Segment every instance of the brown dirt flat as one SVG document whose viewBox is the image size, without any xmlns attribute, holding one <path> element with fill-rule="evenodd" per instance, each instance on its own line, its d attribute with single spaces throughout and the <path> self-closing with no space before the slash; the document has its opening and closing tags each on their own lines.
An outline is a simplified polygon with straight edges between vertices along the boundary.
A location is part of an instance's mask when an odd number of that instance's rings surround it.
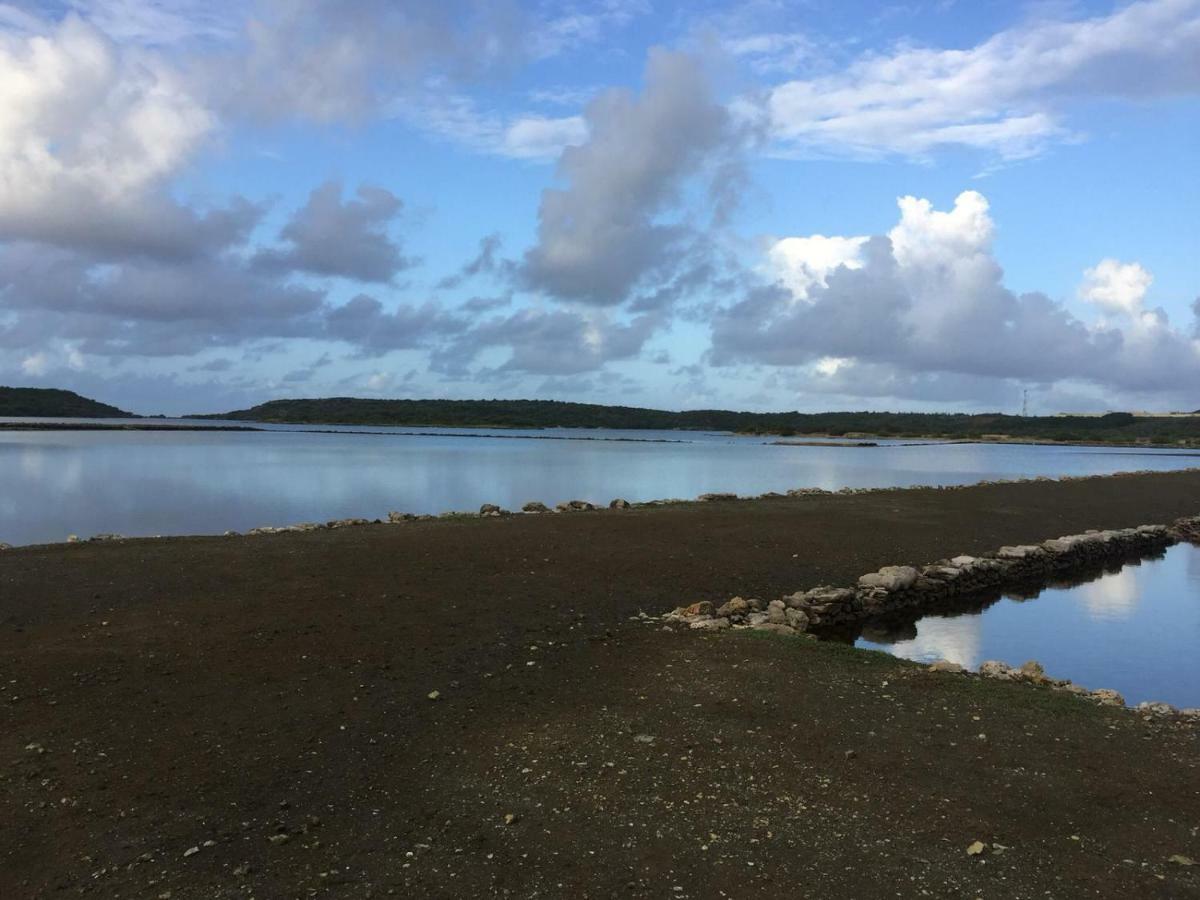
<svg viewBox="0 0 1200 900">
<path fill-rule="evenodd" d="M 665 633 L 628 616 L 738 594 L 769 597 L 821 583 L 845 584 L 883 564 L 924 562 L 1088 529 L 1162 522 L 1200 512 L 1200 472 L 1080 481 L 705 504 L 493 520 L 445 520 L 249 538 L 187 538 L 25 548 L 0 554 L 0 898 L 86 893 L 106 897 L 881 897 L 1200 897 L 1199 869 L 1167 862 L 1175 854 L 1200 860 L 1200 742 L 1193 727 L 1157 724 L 1040 689 L 930 673 L 892 658 L 799 639 Z M 975 839 L 990 846 L 976 858 L 965 853 Z"/>
</svg>

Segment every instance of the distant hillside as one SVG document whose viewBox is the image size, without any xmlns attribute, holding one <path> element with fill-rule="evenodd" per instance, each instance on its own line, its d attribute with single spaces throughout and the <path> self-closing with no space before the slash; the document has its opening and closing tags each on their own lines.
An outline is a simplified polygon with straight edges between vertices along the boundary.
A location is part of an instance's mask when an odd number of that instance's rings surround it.
<svg viewBox="0 0 1200 900">
<path fill-rule="evenodd" d="M 1070 442 L 1155 443 L 1200 445 L 1200 419 L 1135 417 L 1125 412 L 1100 416 L 1019 417 L 1000 414 L 931 414 L 876 412 L 836 412 L 807 414 L 798 412 L 758 413 L 717 410 L 672 411 L 539 400 L 379 400 L 352 398 L 273 400 L 246 410 L 198 417 L 277 423 L 409 426 L 534 428 L 557 427 L 707 430 L 789 436 L 809 434 L 838 436 L 927 437 L 974 439 L 1048 440 Z"/>
<path fill-rule="evenodd" d="M 100 418 L 133 417 L 132 414 L 111 406 L 79 395 L 71 391 L 56 389 L 23 388 L 0 386 L 0 417 L 45 417 Z"/>
</svg>

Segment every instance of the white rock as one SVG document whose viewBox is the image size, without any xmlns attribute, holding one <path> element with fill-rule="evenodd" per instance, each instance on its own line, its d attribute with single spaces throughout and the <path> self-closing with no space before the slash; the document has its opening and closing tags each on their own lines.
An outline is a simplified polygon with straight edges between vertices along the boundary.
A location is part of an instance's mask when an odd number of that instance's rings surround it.
<svg viewBox="0 0 1200 900">
<path fill-rule="evenodd" d="M 880 588 L 890 592 L 908 589 L 915 583 L 919 575 L 915 568 L 907 566 L 889 566 L 881 568 L 878 572 L 865 575 L 858 579 L 858 584 L 865 588 Z"/>
<path fill-rule="evenodd" d="M 730 627 L 730 621 L 726 618 L 709 618 L 695 620 L 690 623 L 689 627 L 694 630 L 713 631 L 726 629 Z"/>
</svg>

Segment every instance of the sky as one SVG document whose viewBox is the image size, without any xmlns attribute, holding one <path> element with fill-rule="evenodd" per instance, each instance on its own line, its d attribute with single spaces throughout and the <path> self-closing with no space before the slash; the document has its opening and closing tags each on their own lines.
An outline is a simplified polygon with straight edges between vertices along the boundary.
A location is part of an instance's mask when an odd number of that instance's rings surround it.
<svg viewBox="0 0 1200 900">
<path fill-rule="evenodd" d="M 539 398 L 675 409 L 1001 411 L 1053 412 L 1200 409 L 1200 0 L 1017 2 L 1010 0 L 825 0 L 521 2 L 458 0 L 146 0 L 0 0 L 0 384 L 65 387 L 140 413 L 220 412 L 282 397 Z"/>
</svg>

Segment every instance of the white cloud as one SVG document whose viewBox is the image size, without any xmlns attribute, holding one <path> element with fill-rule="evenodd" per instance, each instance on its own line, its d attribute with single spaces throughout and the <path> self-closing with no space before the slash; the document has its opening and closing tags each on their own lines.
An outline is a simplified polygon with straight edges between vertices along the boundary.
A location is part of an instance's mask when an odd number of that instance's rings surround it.
<svg viewBox="0 0 1200 900">
<path fill-rule="evenodd" d="M 1017 295 L 1003 285 L 1003 273 L 992 252 L 993 225 L 984 196 L 972 191 L 960 194 L 950 210 L 937 210 L 926 199 L 899 198 L 900 220 L 886 237 L 852 238 L 785 239 L 769 248 L 767 269 L 776 275 L 777 285 L 751 287 L 742 299 L 718 312 L 713 323 L 713 360 L 718 364 L 748 362 L 806 369 L 816 378 L 816 390 L 862 396 L 910 390 L 949 396 L 966 388 L 985 395 L 988 386 L 969 379 L 1009 379 L 1035 384 L 1082 383 L 1129 392 L 1172 392 L 1200 380 L 1200 342 L 1187 330 L 1172 326 L 1164 311 L 1143 306 L 1151 276 L 1139 265 L 1106 260 L 1087 272 L 1081 294 L 1117 316 L 1084 321 L 1041 293 Z"/>
<path fill-rule="evenodd" d="M 50 360 L 48 354 L 44 352 L 38 352 L 25 357 L 21 362 L 21 368 L 24 374 L 31 376 L 40 376 L 44 374 L 48 371 L 50 364 Z"/>
<path fill-rule="evenodd" d="M 202 228 L 201 220 L 177 207 L 161 193 L 165 184 L 185 164 L 216 124 L 214 116 L 195 99 L 177 74 L 153 53 L 120 47 L 88 23 L 71 14 L 48 34 L 0 34 L 0 238 L 26 237 L 43 240 L 82 239 L 86 231 L 101 240 L 113 240 L 114 233 L 139 232 L 154 244 L 153 232 L 176 232 L 182 218 Z M 146 219 L 158 220 L 152 229 Z"/>
<path fill-rule="evenodd" d="M 771 90 L 764 109 L 772 135 L 792 152 L 922 157 L 941 147 L 954 145 L 985 149 L 1007 160 L 1034 156 L 1053 141 L 1071 136 L 1071 129 L 1058 120 L 1058 107 L 1066 98 L 1140 98 L 1200 93 L 1200 2 L 1196 0 L 1140 0 L 1109 15 L 1074 21 L 1043 20 L 1004 31 L 967 50 L 902 46 L 889 53 L 866 53 L 841 73 L 810 79 L 789 81 Z"/>
<path fill-rule="evenodd" d="M 393 104 L 393 113 L 423 132 L 457 143 L 478 152 L 504 157 L 548 162 L 557 159 L 566 147 L 584 143 L 588 136 L 588 126 L 583 116 L 549 117 L 532 114 L 523 114 L 511 119 L 480 109 L 471 96 L 447 91 L 444 85 L 432 82 L 423 93 L 406 97 Z"/>
<path fill-rule="evenodd" d="M 517 158 L 550 160 L 558 157 L 566 147 L 579 145 L 585 142 L 588 136 L 588 127 L 583 117 L 577 116 L 550 118 L 539 116 L 526 116 L 511 123 L 505 130 L 501 150 L 504 155 Z"/>
<path fill-rule="evenodd" d="M 807 299 L 809 289 L 815 285 L 826 286 L 826 277 L 842 265 L 853 270 L 862 266 L 861 251 L 868 237 L 827 237 L 820 234 L 806 237 L 789 237 L 776 241 L 768 251 L 769 268 L 793 293 L 798 299 Z"/>
<path fill-rule="evenodd" d="M 761 74 L 784 72 L 794 72 L 810 60 L 816 53 L 816 45 L 806 34 L 794 32 L 762 32 L 727 38 L 722 42 L 722 47 L 733 56 L 746 60 L 753 70 Z"/>
<path fill-rule="evenodd" d="M 1123 264 L 1114 259 L 1106 258 L 1094 267 L 1085 270 L 1083 282 L 1079 290 L 1080 297 L 1109 313 L 1137 318 L 1142 312 L 1144 299 L 1153 281 L 1153 276 L 1138 263 Z"/>
<path fill-rule="evenodd" d="M 106 200 L 115 201 L 171 175 L 214 124 L 213 117 L 188 94 L 178 77 L 153 56 L 124 52 L 90 25 L 70 16 L 51 35 L 0 39 L 0 186 L 0 208 L 7 212 L 26 208 L 69 185 L 82 187 Z"/>
</svg>

